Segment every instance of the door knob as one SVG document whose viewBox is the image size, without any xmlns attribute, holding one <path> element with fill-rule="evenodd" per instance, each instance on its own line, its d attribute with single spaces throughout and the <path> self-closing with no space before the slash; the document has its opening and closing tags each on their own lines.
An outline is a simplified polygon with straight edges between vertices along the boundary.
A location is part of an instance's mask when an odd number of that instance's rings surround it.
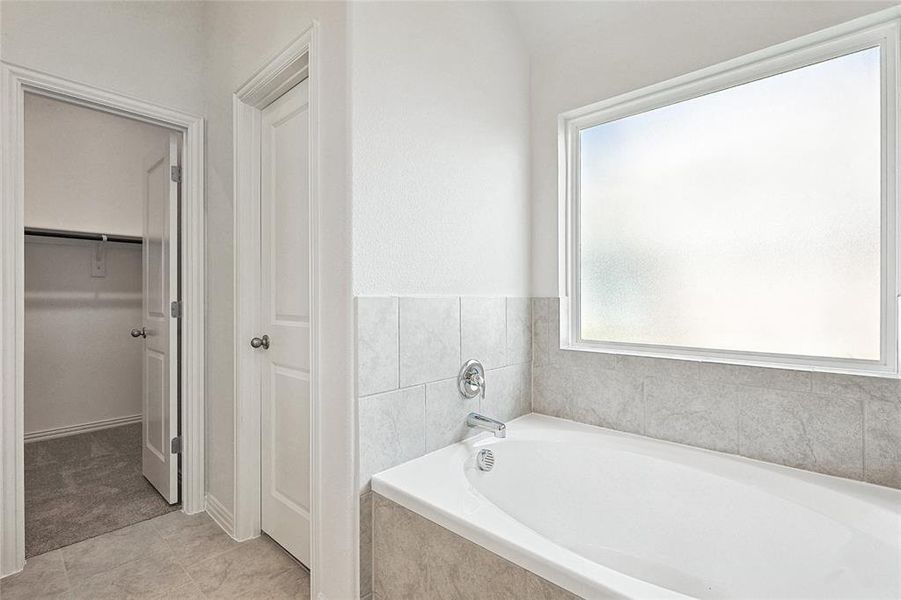
<svg viewBox="0 0 901 600">
<path fill-rule="evenodd" d="M 251 339 L 250 344 L 255 349 L 259 348 L 268 349 L 270 345 L 270 339 L 268 335 L 264 335 L 261 337 L 255 337 Z"/>
<path fill-rule="evenodd" d="M 146 329 L 143 327 L 139 329 L 137 328 L 133 328 L 130 333 L 131 336 L 135 338 L 140 337 L 146 338 Z"/>
</svg>

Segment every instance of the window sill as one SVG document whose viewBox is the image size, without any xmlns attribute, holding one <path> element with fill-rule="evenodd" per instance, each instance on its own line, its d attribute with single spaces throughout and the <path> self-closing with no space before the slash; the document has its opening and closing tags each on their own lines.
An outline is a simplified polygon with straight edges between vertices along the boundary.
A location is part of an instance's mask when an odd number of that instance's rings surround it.
<svg viewBox="0 0 901 600">
<path fill-rule="evenodd" d="M 896 367 L 873 361 L 830 359 L 811 357 L 719 351 L 691 348 L 658 347 L 629 344 L 593 342 L 567 343 L 561 342 L 558 348 L 562 351 L 595 353 L 703 363 L 724 364 L 751 367 L 829 373 L 891 379 L 901 379 L 901 375 Z"/>
</svg>

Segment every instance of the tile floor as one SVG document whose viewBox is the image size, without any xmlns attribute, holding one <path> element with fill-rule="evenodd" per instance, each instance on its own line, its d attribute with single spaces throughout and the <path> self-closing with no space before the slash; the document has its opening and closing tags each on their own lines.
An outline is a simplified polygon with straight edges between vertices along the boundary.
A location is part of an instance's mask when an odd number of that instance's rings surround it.
<svg viewBox="0 0 901 600">
<path fill-rule="evenodd" d="M 305 569 L 276 544 L 266 536 L 241 543 L 235 542 L 204 513 L 188 516 L 181 512 L 174 512 L 31 558 L 21 573 L 0 580 L 0 596 L 4 600 L 65 599 L 69 600 L 136 599 L 224 600 L 229 599 L 309 599 L 309 575 Z"/>
</svg>

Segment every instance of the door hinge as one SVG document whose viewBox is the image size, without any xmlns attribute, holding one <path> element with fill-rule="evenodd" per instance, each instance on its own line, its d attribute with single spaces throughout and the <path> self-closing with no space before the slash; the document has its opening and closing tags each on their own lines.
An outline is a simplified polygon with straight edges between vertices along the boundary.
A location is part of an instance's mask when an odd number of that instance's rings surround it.
<svg viewBox="0 0 901 600">
<path fill-rule="evenodd" d="M 172 301 L 170 304 L 170 316 L 173 318 L 182 318 L 182 305 L 181 301 Z"/>
<path fill-rule="evenodd" d="M 180 454 L 182 451 L 182 439 L 180 435 L 171 439 L 171 454 Z"/>
<path fill-rule="evenodd" d="M 180 183 L 182 179 L 182 172 L 180 166 L 170 166 L 170 177 L 173 182 Z"/>
</svg>

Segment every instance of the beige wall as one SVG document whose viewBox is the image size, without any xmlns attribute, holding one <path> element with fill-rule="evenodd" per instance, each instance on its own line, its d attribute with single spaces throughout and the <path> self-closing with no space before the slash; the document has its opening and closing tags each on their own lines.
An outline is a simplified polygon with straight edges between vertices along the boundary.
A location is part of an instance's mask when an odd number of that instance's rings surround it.
<svg viewBox="0 0 901 600">
<path fill-rule="evenodd" d="M 169 131 L 163 128 L 43 97 L 27 94 L 25 101 L 25 226 L 33 227 L 142 236 L 144 194 L 143 183 L 145 161 L 151 157 L 158 158 L 168 151 Z"/>
</svg>

